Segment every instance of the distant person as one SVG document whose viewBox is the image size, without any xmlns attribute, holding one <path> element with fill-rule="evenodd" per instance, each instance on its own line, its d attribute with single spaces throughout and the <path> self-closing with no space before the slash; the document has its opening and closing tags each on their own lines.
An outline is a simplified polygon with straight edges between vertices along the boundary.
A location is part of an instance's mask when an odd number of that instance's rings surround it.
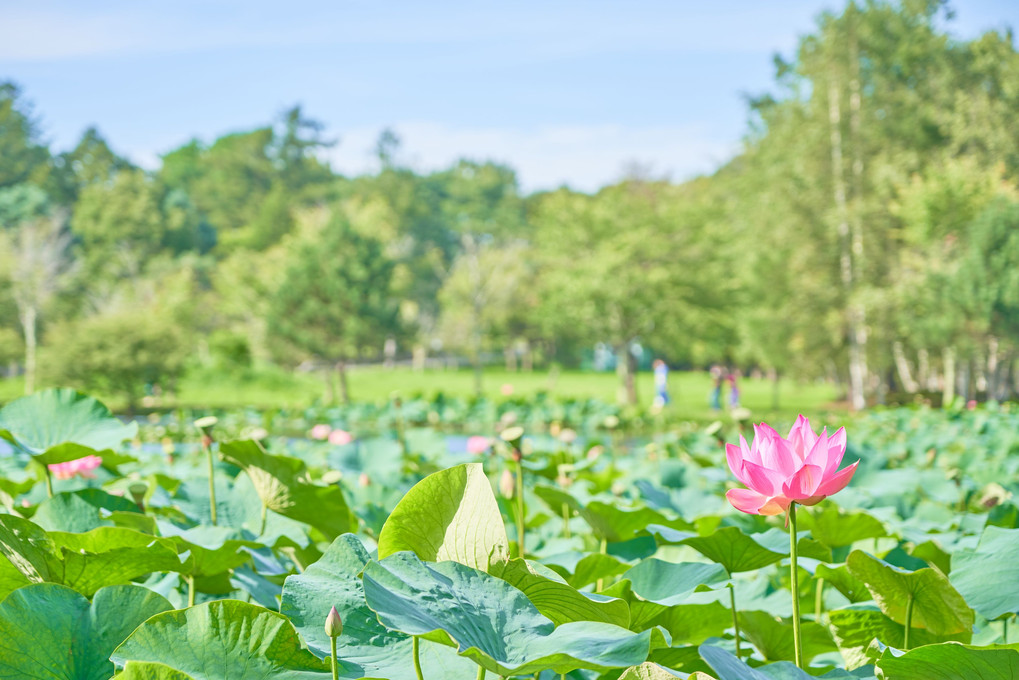
<svg viewBox="0 0 1019 680">
<path fill-rule="evenodd" d="M 729 409 L 735 409 L 740 407 L 740 394 L 737 382 L 737 374 L 734 372 L 728 375 L 728 380 L 730 384 L 729 405 Z"/>
<path fill-rule="evenodd" d="M 711 367 L 710 374 L 713 379 L 714 383 L 709 402 L 710 407 L 714 411 L 721 411 L 721 391 L 723 380 L 723 374 L 721 369 L 718 365 Z"/>
<path fill-rule="evenodd" d="M 665 362 L 660 359 L 656 359 L 653 364 L 655 395 L 653 405 L 659 409 L 670 403 L 670 400 L 667 387 L 668 375 L 668 368 Z"/>
</svg>

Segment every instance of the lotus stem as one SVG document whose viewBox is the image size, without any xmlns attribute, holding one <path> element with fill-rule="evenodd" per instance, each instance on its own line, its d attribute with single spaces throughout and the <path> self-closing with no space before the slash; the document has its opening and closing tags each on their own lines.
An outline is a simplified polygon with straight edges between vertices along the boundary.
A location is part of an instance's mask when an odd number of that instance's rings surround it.
<svg viewBox="0 0 1019 680">
<path fill-rule="evenodd" d="M 44 465 L 46 490 L 48 498 L 52 498 L 54 496 L 52 482 L 52 477 L 48 465 Z"/>
<path fill-rule="evenodd" d="M 730 592 L 730 603 L 733 621 L 735 641 L 736 656 L 741 659 L 741 652 L 740 629 L 739 625 L 733 584 L 730 582 L 727 586 Z"/>
<path fill-rule="evenodd" d="M 188 590 L 188 607 L 191 607 L 195 605 L 195 598 L 196 594 L 195 589 L 195 579 L 194 575 L 187 576 Z"/>
<path fill-rule="evenodd" d="M 600 546 L 599 550 L 600 554 L 607 554 L 607 539 L 602 538 L 600 542 Z M 599 578 L 596 582 L 596 592 L 601 591 L 603 587 L 603 578 Z"/>
<path fill-rule="evenodd" d="M 525 555 L 525 520 L 526 522 L 523 492 L 523 468 L 520 460 L 515 461 L 516 475 L 517 518 L 518 557 L 523 559 Z"/>
<path fill-rule="evenodd" d="M 794 658 L 796 666 L 803 669 L 800 618 L 799 587 L 797 556 L 797 540 L 796 505 L 794 501 L 789 507 L 790 559 L 790 574 L 791 578 L 794 649 Z"/>
<path fill-rule="evenodd" d="M 267 514 L 268 510 L 267 505 L 263 501 L 261 509 L 261 522 L 259 536 L 263 536 L 265 533 L 267 521 Z"/>
<path fill-rule="evenodd" d="M 914 602 L 914 596 L 911 592 L 907 598 L 905 617 L 905 625 L 903 647 L 904 652 L 910 649 L 909 641 L 911 624 Z"/>
<path fill-rule="evenodd" d="M 1003 639 L 1003 643 L 1006 644 L 1008 643 L 1008 622 L 1011 617 L 1011 615 L 1003 619 L 1003 634 L 1002 632 Z"/>
<path fill-rule="evenodd" d="M 815 599 L 815 621 L 820 624 L 823 606 L 823 598 L 824 578 L 818 578 L 817 581 Z"/>
<path fill-rule="evenodd" d="M 486 676 L 486 669 L 482 666 L 479 665 L 478 670 L 477 677 L 476 675 L 477 680 L 485 680 Z"/>
<path fill-rule="evenodd" d="M 413 662 L 417 680 L 423 680 L 423 675 L 420 662 L 419 643 L 419 636 L 413 636 L 412 639 Z"/>
<path fill-rule="evenodd" d="M 331 662 L 332 680 L 338 680 L 339 677 L 338 672 L 337 649 L 337 637 L 331 637 Z"/>
<path fill-rule="evenodd" d="M 210 500 L 210 518 L 213 526 L 217 525 L 217 512 L 214 479 L 214 466 L 213 453 L 210 445 L 205 442 L 203 437 L 203 448 L 206 454 L 208 467 L 208 473 Z"/>
<path fill-rule="evenodd" d="M 562 503 L 562 512 L 564 524 L 564 538 L 571 539 L 570 522 L 570 509 L 568 503 Z"/>
</svg>

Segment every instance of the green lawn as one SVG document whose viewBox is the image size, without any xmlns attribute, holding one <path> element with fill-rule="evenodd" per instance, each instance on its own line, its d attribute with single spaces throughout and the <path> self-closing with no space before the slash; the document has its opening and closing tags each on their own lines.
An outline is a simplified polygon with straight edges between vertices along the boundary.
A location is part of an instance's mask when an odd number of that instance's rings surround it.
<svg viewBox="0 0 1019 680">
<path fill-rule="evenodd" d="M 244 406 L 263 407 L 302 407 L 322 399 L 325 392 L 323 382 L 318 376 L 292 373 L 273 367 L 267 367 L 238 376 L 193 371 L 180 381 L 178 393 L 162 401 L 161 408 L 176 407 L 232 408 Z M 435 370 L 416 372 L 406 368 L 386 369 L 373 367 L 352 369 L 349 373 L 350 398 L 357 401 L 378 401 L 388 399 L 394 392 L 406 397 L 421 395 L 430 397 L 441 391 L 450 396 L 467 397 L 473 395 L 473 373 L 469 370 Z M 528 397 L 542 391 L 558 397 L 595 398 L 614 403 L 617 392 L 617 378 L 614 373 L 563 371 L 553 375 L 546 371 L 512 373 L 492 367 L 484 374 L 484 393 L 490 398 L 501 399 L 503 385 L 512 386 L 512 395 Z M 780 409 L 772 409 L 773 387 L 770 381 L 745 378 L 740 381 L 742 405 L 752 410 L 755 419 L 774 417 L 789 419 L 797 413 L 813 414 L 819 411 L 844 410 L 833 402 L 837 393 L 831 385 L 814 383 L 803 384 L 786 380 L 780 381 Z M 711 420 L 715 415 L 707 406 L 713 380 L 704 372 L 671 372 L 670 391 L 673 401 L 669 408 L 671 416 L 682 419 Z M 21 395 L 23 384 L 19 379 L 0 380 L 0 404 Z M 642 406 L 649 406 L 653 393 L 651 373 L 637 375 L 637 391 Z M 123 409 L 123 400 L 96 394 L 114 409 Z"/>
</svg>

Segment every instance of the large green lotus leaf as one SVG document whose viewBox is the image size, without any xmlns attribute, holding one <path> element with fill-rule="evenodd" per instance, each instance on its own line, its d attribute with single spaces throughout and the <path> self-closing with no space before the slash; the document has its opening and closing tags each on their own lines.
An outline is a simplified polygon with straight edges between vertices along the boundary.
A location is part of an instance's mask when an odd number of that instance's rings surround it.
<svg viewBox="0 0 1019 680">
<path fill-rule="evenodd" d="M 863 511 L 843 511 L 833 504 L 829 504 L 822 511 L 803 512 L 798 515 L 804 530 L 809 530 L 813 538 L 830 548 L 834 548 L 851 545 L 857 541 L 872 538 L 888 537 L 888 531 L 880 520 Z"/>
<path fill-rule="evenodd" d="M 167 539 L 175 543 L 180 554 L 188 553 L 186 567 L 181 571 L 199 578 L 209 577 L 221 574 L 250 560 L 252 556 L 242 548 L 259 548 L 260 543 L 239 539 L 237 530 L 229 527 L 209 526 L 201 526 L 182 531 L 167 523 L 161 523 L 160 527 Z"/>
<path fill-rule="evenodd" d="M 572 512 L 579 512 L 583 506 L 573 495 L 559 488 L 541 484 L 537 484 L 531 489 L 534 494 L 545 503 L 552 512 L 557 516 L 561 516 L 563 505 L 567 506 Z"/>
<path fill-rule="evenodd" d="M 820 564 L 815 567 L 814 577 L 824 579 L 825 583 L 833 586 L 852 603 L 861 602 L 872 598 L 865 584 L 854 576 L 844 564 L 835 566 Z"/>
<path fill-rule="evenodd" d="M 1006 613 L 1019 612 L 1019 540 L 1019 529 L 1005 529 L 990 525 L 985 529 L 976 550 L 959 550 L 952 557 L 952 570 L 949 580 L 970 606 L 987 619 L 995 619 Z"/>
<path fill-rule="evenodd" d="M 617 543 L 629 540 L 644 532 L 650 524 L 665 526 L 677 530 L 686 530 L 693 527 L 682 520 L 671 520 L 661 513 L 648 507 L 622 508 L 615 504 L 594 500 L 579 510 L 579 514 L 586 521 L 597 538 L 612 543 Z"/>
<path fill-rule="evenodd" d="M 39 583 L 26 586 L 10 594 L 0 605 L 0 678 L 59 678 L 67 680 L 106 680 L 113 674 L 114 667 L 109 658 L 114 649 L 139 625 L 152 616 L 173 608 L 165 598 L 146 588 L 136 585 L 120 585 L 101 589 L 96 592 L 91 603 L 79 593 L 64 586 L 48 583 Z"/>
<path fill-rule="evenodd" d="M 330 665 L 302 647 L 297 632 L 285 616 L 258 606 L 234 600 L 219 600 L 180 610 L 169 611 L 150 618 L 135 630 L 110 656 L 115 663 L 122 665 L 130 661 L 156 662 L 187 674 L 196 680 L 325 680 L 330 676 Z M 341 676 L 345 678 L 361 677 L 360 673 L 352 670 L 344 662 Z"/>
<path fill-rule="evenodd" d="M 852 575 L 865 583 L 882 612 L 898 623 L 904 624 L 908 599 L 913 598 L 912 628 L 926 629 L 937 635 L 948 635 L 970 631 L 974 622 L 974 614 L 960 594 L 952 586 L 947 577 L 938 570 L 928 567 L 911 572 L 901 569 L 861 551 L 854 551 L 847 557 L 847 565 Z"/>
<path fill-rule="evenodd" d="M 442 470 L 426 477 L 411 488 L 391 513 L 379 535 L 378 554 L 381 559 L 401 551 L 409 551 L 426 561 L 452 560 L 474 568 L 487 569 L 492 561 L 508 555 L 508 540 L 502 518 L 489 481 L 480 463 L 470 463 Z"/>
<path fill-rule="evenodd" d="M 630 612 L 629 629 L 639 632 L 660 626 L 670 633 L 673 644 L 700 642 L 709 637 L 721 636 L 732 624 L 732 614 L 729 608 L 717 602 L 665 605 L 642 599 L 634 594 L 629 579 L 623 579 L 606 589 L 603 594 L 620 598 L 628 604 Z"/>
<path fill-rule="evenodd" d="M 740 611 L 739 616 L 741 633 L 756 647 L 766 661 L 794 660 L 794 639 L 792 622 L 786 622 L 767 612 L 759 611 Z M 817 655 L 838 650 L 830 634 L 824 626 L 812 621 L 802 621 L 801 626 L 802 652 L 804 661 L 808 662 Z"/>
<path fill-rule="evenodd" d="M 1019 677 L 1019 652 L 1016 645 L 988 647 L 973 647 L 955 643 L 946 643 L 915 648 L 898 657 L 887 649 L 876 664 L 885 680 L 1013 680 Z"/>
<path fill-rule="evenodd" d="M 615 556 L 601 553 L 590 553 L 574 563 L 572 570 L 553 569 L 563 576 L 571 586 L 578 589 L 595 583 L 599 580 L 610 579 L 628 570 L 631 566 Z M 548 565 L 553 568 L 557 566 L 553 560 Z"/>
<path fill-rule="evenodd" d="M 45 531 L 30 521 L 13 515 L 0 515 L 0 597 L 23 585 L 55 580 L 51 572 L 60 570 L 57 547 Z"/>
<path fill-rule="evenodd" d="M 668 606 L 683 602 L 689 594 L 701 586 L 707 586 L 720 583 L 728 579 L 728 575 L 723 565 L 711 563 L 672 563 L 649 557 L 624 573 L 623 578 L 630 580 L 633 592 L 640 598 Z"/>
<path fill-rule="evenodd" d="M 348 505 L 340 487 L 334 485 L 324 486 L 311 483 L 305 462 L 296 458 L 269 454 L 255 441 L 246 440 L 222 443 L 219 450 L 225 460 L 242 468 L 249 476 L 261 501 L 269 510 L 319 529 L 330 540 L 341 534 L 356 528 L 356 520 Z"/>
<path fill-rule="evenodd" d="M 0 410 L 0 435 L 29 453 L 39 454 L 60 444 L 73 443 L 90 449 L 99 450 L 117 447 L 125 440 L 133 438 L 137 432 L 137 423 L 122 423 L 100 401 L 67 388 L 44 390 L 13 401 Z"/>
<path fill-rule="evenodd" d="M 323 658 L 330 653 L 330 641 L 324 630 L 324 621 L 331 607 L 335 606 L 343 622 L 343 633 L 338 639 L 338 647 L 343 650 L 344 660 L 361 668 L 366 675 L 389 678 L 393 680 L 413 680 L 416 676 L 413 670 L 412 643 L 410 636 L 384 627 L 365 601 L 364 588 L 359 574 L 371 560 L 361 541 L 349 533 L 336 538 L 320 559 L 300 574 L 288 576 L 284 584 L 280 611 L 290 619 L 312 652 Z M 477 667 L 473 662 L 457 655 L 452 648 L 435 644 L 422 644 L 419 652 L 425 678 L 475 678 Z"/>
<path fill-rule="evenodd" d="M 141 515 L 137 505 L 131 500 L 110 494 L 102 490 L 89 488 L 71 492 L 61 492 L 41 502 L 32 518 L 34 523 L 48 531 L 60 531 L 76 533 L 86 532 L 111 523 L 100 517 L 100 511 L 133 513 Z"/>
<path fill-rule="evenodd" d="M 737 527 L 723 527 L 706 536 L 687 535 L 675 542 L 689 545 L 709 559 L 721 565 L 730 574 L 747 571 L 752 571 L 774 563 L 782 559 L 786 553 L 776 551 L 763 546 L 752 537 L 744 533 Z"/>
<path fill-rule="evenodd" d="M 127 663 L 123 671 L 114 676 L 114 680 L 195 680 L 192 676 L 159 663 L 147 662 L 132 662 Z"/>
<path fill-rule="evenodd" d="M 875 661 L 880 653 L 878 646 L 874 645 L 875 640 L 886 646 L 901 649 L 904 643 L 904 626 L 891 620 L 876 608 L 862 606 L 828 611 L 828 616 L 833 637 L 848 668 L 853 669 Z M 934 635 L 929 631 L 921 629 L 910 629 L 910 646 L 935 644 L 951 640 L 963 642 L 969 642 L 972 633 L 968 631 L 951 636 Z"/>
<path fill-rule="evenodd" d="M 752 668 L 730 652 L 714 646 L 704 644 L 699 647 L 699 652 L 701 656 L 717 674 L 719 680 L 813 680 L 811 676 L 799 669 L 794 665 L 787 662 L 782 662 L 757 668 Z"/>
<path fill-rule="evenodd" d="M 89 597 L 99 589 L 105 586 L 127 583 L 146 574 L 165 571 L 178 572 L 184 571 L 186 566 L 181 560 L 172 541 L 128 529 L 117 527 L 101 527 L 82 534 L 59 532 L 52 532 L 48 535 L 56 546 L 59 563 L 51 567 L 49 580 L 66 585 Z"/>
<path fill-rule="evenodd" d="M 493 563 L 489 568 L 489 573 L 507 582 L 523 592 L 539 611 L 557 625 L 574 621 L 599 621 L 627 628 L 629 622 L 629 609 L 626 603 L 619 599 L 596 594 L 582 593 L 568 585 L 554 572 L 543 566 L 517 558 Z"/>
<path fill-rule="evenodd" d="M 651 648 L 667 643 L 659 631 L 647 631 L 638 634 L 614 625 L 597 622 L 566 623 L 557 627 L 537 610 L 523 593 L 504 581 L 481 571 L 456 562 L 425 564 L 413 553 L 404 552 L 367 565 L 363 573 L 366 601 L 387 627 L 418 636 L 444 632 L 458 647 L 458 652 L 490 671 L 502 675 L 530 674 L 545 670 L 564 673 L 583 668 L 602 671 L 643 663 Z"/>
</svg>

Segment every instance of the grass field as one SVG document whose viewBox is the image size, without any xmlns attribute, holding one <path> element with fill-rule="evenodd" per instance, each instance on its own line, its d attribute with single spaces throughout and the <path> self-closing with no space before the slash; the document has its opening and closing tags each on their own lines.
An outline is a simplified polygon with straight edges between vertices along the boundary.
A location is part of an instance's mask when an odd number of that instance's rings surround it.
<svg viewBox="0 0 1019 680">
<path fill-rule="evenodd" d="M 322 400 L 325 393 L 324 383 L 319 376 L 293 373 L 274 367 L 267 367 L 237 375 L 191 372 L 182 379 L 175 394 L 163 398 L 156 408 L 189 407 L 205 408 L 266 407 L 303 407 Z M 431 370 L 419 373 L 406 368 L 387 369 L 373 367 L 351 369 L 348 380 L 351 400 L 378 402 L 398 393 L 406 398 L 421 395 L 430 398 L 441 391 L 448 396 L 468 397 L 473 395 L 473 373 L 469 370 Z M 513 397 L 532 397 L 541 391 L 562 398 L 594 398 L 609 402 L 616 401 L 618 381 L 615 374 L 576 371 L 515 373 L 492 367 L 484 373 L 484 395 L 495 400 L 503 399 L 503 386 L 511 386 Z M 753 412 L 755 420 L 777 415 L 786 418 L 800 412 L 837 411 L 845 408 L 834 402 L 837 395 L 834 386 L 822 383 L 799 383 L 783 379 L 779 385 L 779 409 L 773 409 L 773 386 L 770 381 L 745 378 L 740 381 L 741 404 Z M 710 420 L 715 416 L 708 403 L 713 381 L 706 372 L 675 372 L 670 373 L 671 415 L 681 419 Z M 652 374 L 645 372 L 637 375 L 637 391 L 642 406 L 649 406 L 653 397 Z M 0 404 L 22 395 L 23 385 L 20 379 L 0 380 Z M 122 410 L 125 405 L 120 398 L 98 394 L 113 410 Z M 727 399 L 727 387 L 722 402 Z"/>
</svg>

